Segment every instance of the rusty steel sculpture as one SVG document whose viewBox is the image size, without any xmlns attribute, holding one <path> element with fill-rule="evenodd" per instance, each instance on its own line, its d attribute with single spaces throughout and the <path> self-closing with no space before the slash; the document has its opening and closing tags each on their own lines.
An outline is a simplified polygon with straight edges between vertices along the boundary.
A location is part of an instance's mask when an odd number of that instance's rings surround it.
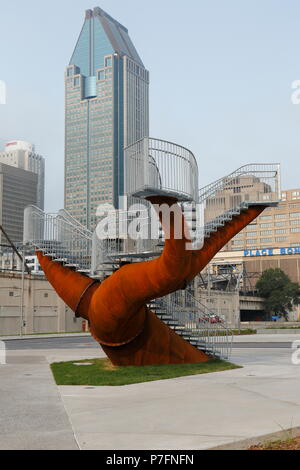
<svg viewBox="0 0 300 470">
<path fill-rule="evenodd" d="M 198 251 L 185 250 L 188 239 L 175 240 L 173 236 L 174 221 L 171 221 L 170 238 L 165 240 L 165 246 L 161 256 L 153 260 L 126 265 L 122 267 L 101 283 L 68 268 L 38 252 L 39 261 L 48 280 L 65 303 L 79 316 L 89 321 L 91 333 L 100 344 L 115 366 L 165 364 L 197 363 L 211 359 L 208 355 L 198 350 L 178 335 L 145 306 L 150 300 L 161 297 L 181 288 L 199 274 L 219 250 L 232 238 L 260 214 L 266 206 L 254 206 L 236 216 L 230 221 L 207 239 L 202 249 Z M 174 199 L 166 197 L 161 197 L 154 201 L 160 204 L 165 203 L 174 204 Z"/>
<path fill-rule="evenodd" d="M 238 193 L 239 199 L 231 204 L 230 216 L 223 217 L 222 223 L 216 223 L 204 239 L 201 250 L 187 248 L 190 241 L 184 214 L 181 209 L 171 216 L 169 226 L 166 228 L 160 211 L 158 215 L 164 231 L 168 233 L 160 256 L 144 261 L 140 261 L 122 266 L 105 279 L 99 280 L 79 272 L 67 265 L 64 259 L 59 260 L 47 247 L 43 249 L 40 242 L 27 239 L 36 249 L 39 261 L 46 277 L 58 294 L 77 316 L 88 321 L 92 335 L 101 346 L 114 365 L 123 366 L 136 365 L 198 363 L 210 360 L 212 356 L 205 351 L 196 347 L 173 330 L 152 311 L 148 306 L 151 301 L 182 289 L 196 277 L 222 248 L 236 235 L 263 212 L 266 207 L 278 203 L 279 185 L 279 173 L 278 166 L 270 168 L 249 166 L 207 187 L 204 192 L 198 192 L 195 181 L 195 162 L 190 153 L 185 161 L 185 149 L 177 151 L 175 145 L 169 150 L 156 153 L 146 146 L 148 145 L 138 143 L 126 151 L 126 163 L 130 171 L 131 181 L 137 182 L 141 173 L 146 176 L 150 174 L 149 181 L 138 181 L 139 187 L 132 188 L 127 182 L 127 194 L 142 197 L 157 207 L 165 203 L 170 207 L 179 201 L 188 200 L 187 196 L 192 180 L 194 185 L 189 200 L 195 200 L 195 191 L 206 200 L 220 200 L 220 196 Z M 186 188 L 181 187 L 176 191 L 172 190 L 170 182 L 164 185 L 164 175 L 159 162 L 161 155 L 171 161 L 175 154 L 180 155 L 180 161 L 186 164 L 177 180 L 182 181 L 183 172 L 191 171 L 193 180 L 187 178 Z M 174 235 L 175 225 L 179 222 L 182 228 L 182 236 L 179 240 Z M 152 167 L 159 176 L 150 175 Z M 244 181 L 245 189 L 252 185 L 252 189 L 241 190 Z M 145 165 L 149 165 L 149 171 L 145 171 Z M 25 225 L 29 226 L 33 222 L 29 220 Z M 149 187 L 155 185 L 159 182 L 159 187 Z M 176 189 L 176 180 L 172 184 Z M 274 184 L 269 183 L 272 177 Z M 228 206 L 224 213 L 228 214 Z M 269 178 L 268 185 L 265 178 Z M 140 168 L 141 161 L 144 166 Z"/>
</svg>

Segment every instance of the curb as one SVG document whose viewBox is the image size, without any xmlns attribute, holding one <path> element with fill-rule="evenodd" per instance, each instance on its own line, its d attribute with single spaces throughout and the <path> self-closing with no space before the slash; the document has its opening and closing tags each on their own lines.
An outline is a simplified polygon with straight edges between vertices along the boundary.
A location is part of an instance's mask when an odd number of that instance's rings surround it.
<svg viewBox="0 0 300 470">
<path fill-rule="evenodd" d="M 268 443 L 273 441 L 280 440 L 285 440 L 296 437 L 300 436 L 300 426 L 291 428 L 277 432 L 272 433 L 239 441 L 234 442 L 218 446 L 208 449 L 209 450 L 248 450 L 249 447 Z"/>
</svg>

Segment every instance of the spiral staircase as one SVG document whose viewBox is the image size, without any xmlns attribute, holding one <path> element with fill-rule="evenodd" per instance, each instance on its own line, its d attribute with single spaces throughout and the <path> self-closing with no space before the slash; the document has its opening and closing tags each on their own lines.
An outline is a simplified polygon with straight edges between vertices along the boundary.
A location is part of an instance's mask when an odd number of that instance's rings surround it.
<svg viewBox="0 0 300 470">
<path fill-rule="evenodd" d="M 260 205 L 267 206 L 277 205 L 280 199 L 280 168 L 278 164 L 252 164 L 244 166 L 227 176 L 198 190 L 198 171 L 196 159 L 190 151 L 175 144 L 156 139 L 146 138 L 125 149 L 125 187 L 129 201 L 140 201 L 144 224 L 149 225 L 152 217 L 148 201 L 142 201 L 152 195 L 165 195 L 176 197 L 184 213 L 191 232 L 194 249 L 201 249 L 205 240 L 236 216 L 254 206 Z M 24 213 L 24 244 L 42 252 L 54 260 L 70 268 L 94 278 L 102 280 L 119 267 L 122 261 L 137 262 L 152 259 L 161 254 L 164 244 L 163 234 L 160 225 L 155 239 L 134 240 L 121 238 L 117 235 L 113 238 L 99 239 L 97 231 L 91 232 L 63 209 L 56 214 L 45 213 L 36 207 L 28 206 Z M 187 286 L 186 290 L 175 292 L 163 298 L 152 300 L 148 306 L 164 322 L 195 347 L 216 357 L 228 359 L 231 352 L 232 334 L 226 324 L 225 319 L 221 319 L 195 298 Z M 122 227 L 128 227 L 132 214 L 126 209 L 115 211 L 116 221 L 122 221 Z"/>
</svg>

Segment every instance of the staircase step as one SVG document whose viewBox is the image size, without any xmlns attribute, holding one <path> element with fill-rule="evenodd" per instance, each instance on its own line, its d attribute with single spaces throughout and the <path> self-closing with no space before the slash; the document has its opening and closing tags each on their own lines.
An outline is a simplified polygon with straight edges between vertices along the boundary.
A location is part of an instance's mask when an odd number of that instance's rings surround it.
<svg viewBox="0 0 300 470">
<path fill-rule="evenodd" d="M 177 322 L 178 325 L 178 321 L 173 319 L 173 318 L 170 314 L 169 316 L 167 315 L 163 315 L 159 314 L 161 315 L 157 315 L 158 318 L 163 321 L 171 321 L 173 320 Z"/>
<path fill-rule="evenodd" d="M 173 328 L 174 330 L 176 329 L 177 331 L 177 328 L 181 328 L 178 323 L 179 322 L 176 322 L 172 320 L 173 321 L 165 321 L 166 325 Z"/>
</svg>

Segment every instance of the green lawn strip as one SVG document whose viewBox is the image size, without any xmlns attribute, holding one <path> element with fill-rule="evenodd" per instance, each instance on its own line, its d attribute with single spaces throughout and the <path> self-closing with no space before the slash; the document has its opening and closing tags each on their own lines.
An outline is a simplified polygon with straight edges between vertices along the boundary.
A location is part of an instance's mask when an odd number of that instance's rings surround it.
<svg viewBox="0 0 300 470">
<path fill-rule="evenodd" d="M 273 326 L 275 327 L 268 327 L 264 329 L 268 329 L 272 330 L 274 329 L 278 330 L 279 328 L 279 330 L 284 329 L 296 329 L 294 330 L 300 329 L 300 326 L 287 326 L 277 327 Z"/>
<path fill-rule="evenodd" d="M 252 329 L 245 329 L 237 330 L 239 329 L 236 329 L 232 330 L 228 330 L 230 331 L 228 332 L 233 334 L 233 336 L 247 335 L 253 335 L 257 334 L 257 331 Z M 228 334 L 227 331 L 218 331 L 214 334 L 216 334 L 216 336 L 225 336 Z"/>
<path fill-rule="evenodd" d="M 58 385 L 74 385 L 97 386 L 119 386 L 140 383 L 186 376 L 223 371 L 240 368 L 240 366 L 221 360 L 213 360 L 208 362 L 196 364 L 163 365 L 145 366 L 114 367 L 108 359 L 87 359 L 89 360 L 54 363 L 50 365 L 55 379 Z M 73 363 L 91 363 L 91 365 L 78 366 Z"/>
</svg>

